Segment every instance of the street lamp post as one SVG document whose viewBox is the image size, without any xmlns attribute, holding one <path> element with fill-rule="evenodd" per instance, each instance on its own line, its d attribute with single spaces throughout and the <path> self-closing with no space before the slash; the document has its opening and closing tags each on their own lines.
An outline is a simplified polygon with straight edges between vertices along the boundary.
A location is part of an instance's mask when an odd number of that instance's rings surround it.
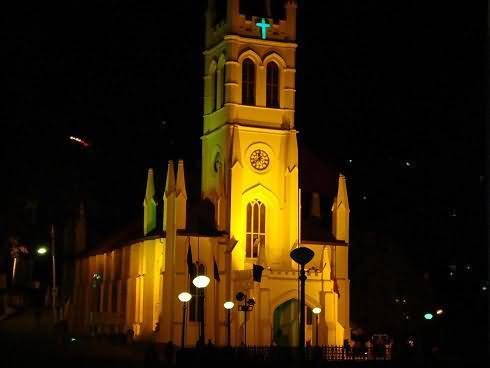
<svg viewBox="0 0 490 368">
<path fill-rule="evenodd" d="M 248 312 L 252 311 L 255 304 L 255 300 L 252 298 L 248 298 L 247 300 L 247 295 L 241 292 L 237 293 L 236 298 L 238 301 L 242 301 L 245 303 L 243 304 L 238 306 L 238 310 L 244 312 L 244 345 L 247 346 L 247 312 Z"/>
<path fill-rule="evenodd" d="M 178 295 L 179 302 L 180 300 L 183 304 L 183 316 L 182 325 L 181 344 L 181 348 L 183 349 L 185 345 L 185 340 L 186 320 L 186 315 L 187 303 L 191 300 L 192 296 L 189 292 L 183 292 Z"/>
<path fill-rule="evenodd" d="M 301 358 L 303 361 L 305 357 L 305 290 L 305 282 L 307 278 L 305 271 L 305 265 L 314 257 L 314 253 L 311 249 L 304 247 L 298 247 L 290 252 L 290 257 L 297 263 L 301 266 L 299 279 L 300 281 L 300 315 L 299 338 L 299 346 Z"/>
<path fill-rule="evenodd" d="M 55 237 L 54 226 L 52 223 L 50 232 L 51 242 L 52 264 L 52 302 L 53 320 L 55 324 L 57 322 L 57 318 L 56 301 L 57 297 L 56 276 L 56 268 L 55 247 Z"/>
<path fill-rule="evenodd" d="M 311 311 L 315 314 L 316 318 L 316 345 L 318 348 L 319 344 L 318 336 L 319 330 L 319 315 L 321 311 L 321 308 L 317 307 L 316 307 Z"/>
<path fill-rule="evenodd" d="M 200 296 L 202 303 L 202 307 L 200 311 L 201 316 L 200 331 L 200 335 L 199 339 L 201 344 L 204 345 L 205 341 L 204 342 L 205 336 L 205 327 L 204 320 L 205 316 L 204 309 L 204 304 L 205 299 L 204 290 L 209 284 L 210 280 L 207 276 L 198 274 L 192 281 L 194 286 L 199 289 Z M 199 268 L 198 266 L 198 270 L 199 272 Z"/>
<path fill-rule="evenodd" d="M 234 305 L 234 303 L 230 301 L 228 301 L 224 303 L 224 307 L 227 311 L 227 346 L 230 347 L 231 345 L 231 310 L 233 309 Z"/>
</svg>

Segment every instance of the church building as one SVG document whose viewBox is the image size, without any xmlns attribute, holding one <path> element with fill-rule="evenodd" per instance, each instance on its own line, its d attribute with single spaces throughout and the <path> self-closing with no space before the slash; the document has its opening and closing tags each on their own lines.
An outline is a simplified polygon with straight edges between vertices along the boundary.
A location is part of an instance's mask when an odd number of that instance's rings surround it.
<svg viewBox="0 0 490 368">
<path fill-rule="evenodd" d="M 307 264 L 305 341 L 322 345 L 342 345 L 344 339 L 350 339 L 348 258 L 349 226 L 349 207 L 345 176 L 335 174 L 335 189 L 328 201 L 317 193 L 307 193 L 299 186 L 301 171 L 295 117 L 296 0 L 209 0 L 205 17 L 204 72 L 204 92 L 201 179 L 201 210 L 191 214 L 187 194 L 186 171 L 182 160 L 170 161 L 159 175 L 166 176 L 166 188 L 155 188 L 153 168 L 148 170 L 147 185 L 142 207 L 143 225 L 135 238 L 117 242 L 95 244 L 92 250 L 77 258 L 75 266 L 75 285 L 70 314 L 70 328 L 76 333 L 125 333 L 131 329 L 137 339 L 196 346 L 199 339 L 221 345 L 290 346 L 298 345 L 299 317 L 299 298 L 298 265 L 290 257 L 291 251 L 301 245 L 314 251 L 314 258 Z M 193 281 L 198 276 L 206 276 L 199 281 L 210 281 L 204 288 L 198 288 Z M 177 297 L 184 291 L 192 298 L 185 303 Z M 328 217 L 320 214 L 322 206 L 328 207 Z M 223 306 L 226 301 L 235 303 L 229 311 Z M 313 124 L 303 123 L 304 129 L 314 129 Z M 309 213 L 301 208 L 308 201 Z"/>
</svg>

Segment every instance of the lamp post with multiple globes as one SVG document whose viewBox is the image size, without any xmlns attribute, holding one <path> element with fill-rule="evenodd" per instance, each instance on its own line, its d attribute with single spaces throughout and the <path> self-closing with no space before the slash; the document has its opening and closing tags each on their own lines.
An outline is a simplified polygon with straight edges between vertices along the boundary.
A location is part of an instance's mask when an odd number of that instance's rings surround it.
<svg viewBox="0 0 490 368">
<path fill-rule="evenodd" d="M 247 312 L 248 312 L 252 311 L 255 304 L 255 302 L 254 298 L 248 298 L 247 300 L 247 295 L 239 291 L 236 295 L 236 299 L 239 301 L 243 301 L 243 304 L 242 304 L 238 306 L 238 310 L 244 312 L 244 344 L 246 347 L 247 343 Z"/>
</svg>

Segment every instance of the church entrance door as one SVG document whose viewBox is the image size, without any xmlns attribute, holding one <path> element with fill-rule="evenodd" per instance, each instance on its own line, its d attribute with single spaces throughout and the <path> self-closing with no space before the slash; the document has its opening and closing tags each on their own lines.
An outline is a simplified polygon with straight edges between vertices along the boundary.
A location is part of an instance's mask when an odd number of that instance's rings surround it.
<svg viewBox="0 0 490 368">
<path fill-rule="evenodd" d="M 296 299 L 291 299 L 279 305 L 274 311 L 273 318 L 273 340 L 277 346 L 298 346 L 299 334 L 299 301 Z M 305 340 L 307 344 L 313 342 L 312 337 L 315 327 L 312 323 L 313 318 L 311 308 L 307 305 L 306 307 Z"/>
</svg>

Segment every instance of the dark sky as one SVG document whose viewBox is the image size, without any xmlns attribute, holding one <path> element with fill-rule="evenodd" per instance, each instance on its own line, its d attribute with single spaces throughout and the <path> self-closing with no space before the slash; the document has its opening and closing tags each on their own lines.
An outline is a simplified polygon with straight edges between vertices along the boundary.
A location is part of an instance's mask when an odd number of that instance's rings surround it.
<svg viewBox="0 0 490 368">
<path fill-rule="evenodd" d="M 422 269 L 433 263 L 474 262 L 486 267 L 486 226 L 484 194 L 484 158 L 485 68 L 484 39 L 485 9 L 472 2 L 431 4 L 426 1 L 302 1 L 298 10 L 297 89 L 297 122 L 301 143 L 310 147 L 319 157 L 333 163 L 348 176 L 351 205 L 353 249 L 363 246 L 365 237 L 389 237 Z M 0 114 L 1 121 L 3 236 L 16 224 L 19 212 L 27 200 L 38 199 L 43 205 L 42 217 L 63 216 L 61 208 L 83 196 L 90 204 L 91 227 L 102 232 L 140 213 L 147 167 L 155 167 L 161 185 L 166 159 L 184 157 L 191 168 L 199 162 L 202 121 L 202 92 L 203 6 L 197 1 L 114 1 L 17 4 L 0 10 L 3 66 L 0 72 L 4 97 Z M 87 150 L 67 140 L 69 134 L 85 138 L 92 146 Z M 475 249 L 470 255 L 462 249 Z"/>
</svg>

